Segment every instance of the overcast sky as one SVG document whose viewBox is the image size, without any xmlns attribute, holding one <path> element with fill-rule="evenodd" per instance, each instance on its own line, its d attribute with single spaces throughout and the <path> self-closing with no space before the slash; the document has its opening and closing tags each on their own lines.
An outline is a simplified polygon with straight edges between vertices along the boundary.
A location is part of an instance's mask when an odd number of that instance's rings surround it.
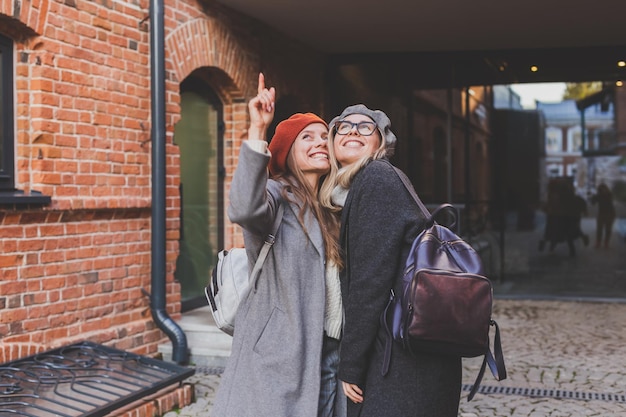
<svg viewBox="0 0 626 417">
<path fill-rule="evenodd" d="M 565 83 L 541 83 L 537 84 L 517 84 L 510 86 L 521 98 L 521 103 L 524 108 L 533 109 L 535 108 L 535 100 L 546 102 L 558 102 L 562 101 L 562 96 L 565 89 Z"/>
</svg>

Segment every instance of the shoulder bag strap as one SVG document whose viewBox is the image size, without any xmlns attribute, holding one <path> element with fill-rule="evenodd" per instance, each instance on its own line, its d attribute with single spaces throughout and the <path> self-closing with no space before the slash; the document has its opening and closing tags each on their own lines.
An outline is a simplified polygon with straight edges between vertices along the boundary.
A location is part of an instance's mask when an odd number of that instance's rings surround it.
<svg viewBox="0 0 626 417">
<path fill-rule="evenodd" d="M 263 265 L 266 258 L 269 252 L 275 241 L 277 232 L 283 217 L 284 207 L 281 203 L 278 208 L 277 214 L 275 219 L 273 225 L 272 233 L 268 234 L 250 275 L 249 280 L 252 287 L 256 290 L 256 285 L 258 277 Z"/>
<path fill-rule="evenodd" d="M 381 372 L 383 376 L 387 375 L 389 369 L 393 344 L 393 337 L 392 332 L 389 326 L 388 317 L 390 310 L 394 308 L 395 296 L 393 289 L 391 289 L 389 300 L 381 317 L 382 325 L 387 333 L 387 337 L 385 343 L 383 362 Z M 404 186 L 411 196 L 426 219 L 431 219 L 431 214 L 421 201 L 414 189 L 410 181 L 402 171 L 385 159 L 380 160 L 391 166 L 396 174 L 400 179 Z"/>
<path fill-rule="evenodd" d="M 382 161 L 387 162 L 394 170 L 394 171 L 401 180 L 403 184 L 414 200 L 424 215 L 427 219 L 431 217 L 431 214 L 422 202 L 415 191 L 413 186 L 408 178 L 405 173 L 398 168 L 391 164 L 388 160 L 382 159 Z"/>
<path fill-rule="evenodd" d="M 502 350 L 501 344 L 499 327 L 495 321 L 491 320 L 490 326 L 495 326 L 494 350 L 493 354 L 490 347 L 488 348 L 483 360 L 481 367 L 474 383 L 467 398 L 468 402 L 472 400 L 477 392 L 485 372 L 486 366 L 488 365 L 492 374 L 498 382 L 507 378 L 507 373 Z"/>
<path fill-rule="evenodd" d="M 410 194 L 425 217 L 428 225 L 433 222 L 439 212 L 446 211 L 452 215 L 452 222 L 446 226 L 454 232 L 458 224 L 458 220 L 459 216 L 458 211 L 454 206 L 448 203 L 444 203 L 439 206 L 431 213 L 422 202 L 415 191 L 413 186 L 404 172 L 396 167 L 388 161 L 384 160 L 386 162 L 392 167 L 397 175 L 401 180 L 403 184 Z"/>
</svg>

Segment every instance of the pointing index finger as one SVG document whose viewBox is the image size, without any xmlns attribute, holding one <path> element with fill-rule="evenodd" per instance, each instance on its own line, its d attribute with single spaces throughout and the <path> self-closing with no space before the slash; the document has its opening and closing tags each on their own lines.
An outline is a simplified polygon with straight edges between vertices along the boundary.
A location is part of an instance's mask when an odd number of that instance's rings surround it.
<svg viewBox="0 0 626 417">
<path fill-rule="evenodd" d="M 265 89 L 265 84 L 264 77 L 263 73 L 259 73 L 258 84 L 258 92 L 259 94 L 263 92 Z"/>
</svg>

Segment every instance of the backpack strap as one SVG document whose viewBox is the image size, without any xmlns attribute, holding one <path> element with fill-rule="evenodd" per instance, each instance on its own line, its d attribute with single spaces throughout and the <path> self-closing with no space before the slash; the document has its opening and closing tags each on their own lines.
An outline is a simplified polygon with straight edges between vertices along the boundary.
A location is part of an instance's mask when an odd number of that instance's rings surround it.
<svg viewBox="0 0 626 417">
<path fill-rule="evenodd" d="M 468 396 L 468 402 L 472 400 L 478 390 L 486 369 L 486 365 L 488 365 L 493 376 L 499 381 L 506 379 L 507 375 L 501 344 L 499 327 L 495 321 L 491 320 L 490 325 L 495 326 L 496 330 L 494 341 L 494 348 L 495 356 L 492 352 L 490 346 L 488 349 L 484 357 L 480 370 Z"/>
<path fill-rule="evenodd" d="M 385 345 L 384 354 L 381 372 L 382 376 L 384 376 L 388 373 L 390 365 L 393 343 L 393 335 L 389 323 L 389 319 L 390 309 L 393 308 L 395 296 L 393 289 L 391 289 L 389 300 L 381 317 L 381 324 L 384 328 L 387 334 Z M 391 167 L 402 182 L 404 186 L 411 196 L 424 216 L 427 222 L 430 222 L 432 218 L 431 214 L 422 202 L 415 191 L 410 181 L 403 172 L 386 159 L 381 159 L 379 160 L 386 163 Z"/>
<path fill-rule="evenodd" d="M 384 354 L 381 372 L 382 376 L 386 376 L 389 370 L 390 365 L 393 342 L 393 335 L 389 325 L 389 313 L 390 308 L 393 308 L 394 298 L 395 300 L 395 294 L 392 288 L 390 292 L 390 297 L 388 302 L 381 317 L 381 324 L 384 328 L 387 335 L 385 342 Z"/>
<path fill-rule="evenodd" d="M 404 172 L 392 164 L 387 160 L 382 160 L 389 164 L 394 170 L 413 199 L 426 219 L 426 227 L 432 224 L 439 213 L 443 211 L 447 211 L 452 214 L 452 222 L 446 225 L 447 228 L 453 231 L 455 230 L 458 224 L 458 217 L 459 219 L 458 211 L 452 204 L 444 203 L 437 207 L 431 214 L 418 196 L 414 189 L 414 188 L 410 181 Z"/>
<path fill-rule="evenodd" d="M 426 219 L 431 219 L 431 214 L 422 202 L 415 191 L 413 186 L 410 181 L 406 175 L 403 171 L 396 167 L 387 160 L 384 159 L 379 160 L 385 162 L 392 167 L 394 171 L 401 180 L 403 184 L 414 200 L 422 213 Z"/>
<path fill-rule="evenodd" d="M 265 260 L 269 252 L 275 241 L 277 232 L 283 217 L 284 207 L 282 204 L 279 204 L 278 210 L 272 228 L 272 232 L 267 235 L 262 248 L 256 261 L 252 271 L 250 274 L 249 279 L 250 288 L 254 288 L 254 291 L 256 291 L 256 286 L 259 275 Z"/>
<path fill-rule="evenodd" d="M 389 323 L 390 310 L 394 307 L 395 294 L 392 288 L 390 292 L 390 297 L 388 302 L 381 317 L 381 325 L 386 330 L 387 335 L 381 372 L 382 376 L 384 376 L 388 373 L 390 365 L 393 343 L 393 335 Z M 431 221 L 433 217 L 426 207 L 422 202 L 415 191 L 413 186 L 408 178 L 403 171 L 394 166 L 391 162 L 386 159 L 380 159 L 380 161 L 388 164 L 394 171 L 419 208 L 425 218 L 427 223 Z"/>
</svg>

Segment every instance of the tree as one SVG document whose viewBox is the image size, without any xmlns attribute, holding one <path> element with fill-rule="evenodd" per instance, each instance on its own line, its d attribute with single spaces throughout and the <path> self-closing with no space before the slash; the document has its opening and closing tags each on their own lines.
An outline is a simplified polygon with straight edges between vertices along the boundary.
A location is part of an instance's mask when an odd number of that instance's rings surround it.
<svg viewBox="0 0 626 417">
<path fill-rule="evenodd" d="M 599 91 L 602 89 L 602 82 L 598 81 L 593 82 L 571 83 L 566 83 L 566 88 L 563 94 L 563 99 L 565 100 L 570 99 L 579 100 Z"/>
</svg>

